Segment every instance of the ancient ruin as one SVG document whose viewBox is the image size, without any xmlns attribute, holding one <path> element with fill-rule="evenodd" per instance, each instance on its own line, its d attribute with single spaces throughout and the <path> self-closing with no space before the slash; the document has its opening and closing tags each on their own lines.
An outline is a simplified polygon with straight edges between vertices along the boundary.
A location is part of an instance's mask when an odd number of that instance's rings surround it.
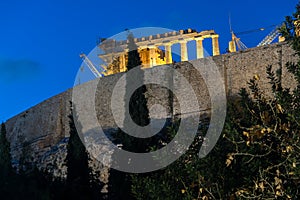
<svg viewBox="0 0 300 200">
<path fill-rule="evenodd" d="M 181 61 L 188 61 L 188 52 L 187 43 L 191 41 L 196 41 L 196 51 L 197 59 L 203 58 L 204 56 L 203 40 L 209 38 L 213 39 L 212 40 L 213 57 L 220 54 L 219 45 L 219 40 L 218 42 L 219 35 L 214 32 L 213 30 L 209 30 L 198 32 L 196 30 L 189 29 L 183 30 L 164 33 L 163 34 L 151 35 L 147 37 L 135 38 L 134 41 L 138 47 L 138 51 L 141 59 L 143 68 L 150 68 L 154 66 L 173 63 L 172 52 L 172 45 L 179 43 L 180 45 L 180 53 Z M 127 59 L 127 53 L 128 51 L 127 46 L 128 40 L 121 41 L 117 41 L 113 39 L 109 39 L 102 42 L 98 47 L 104 51 L 104 53 L 99 55 L 100 58 L 105 61 L 109 65 L 101 67 L 106 69 L 105 75 L 109 75 L 118 73 L 126 71 Z M 160 49 L 160 45 L 164 47 L 164 50 Z"/>
</svg>

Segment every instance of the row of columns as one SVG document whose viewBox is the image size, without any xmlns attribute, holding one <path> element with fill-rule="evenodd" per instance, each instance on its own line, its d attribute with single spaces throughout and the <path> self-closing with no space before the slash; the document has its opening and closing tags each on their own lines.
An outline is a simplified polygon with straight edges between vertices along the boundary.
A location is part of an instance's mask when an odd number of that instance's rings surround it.
<svg viewBox="0 0 300 200">
<path fill-rule="evenodd" d="M 197 59 L 204 58 L 204 53 L 203 42 L 204 38 L 202 37 L 198 37 L 193 39 L 196 41 L 196 45 Z M 172 45 L 176 43 L 174 42 L 169 42 L 164 44 L 165 50 L 165 52 L 166 64 L 170 64 L 173 62 L 172 57 Z M 179 40 L 181 56 L 181 61 L 188 61 L 188 57 L 187 40 Z M 216 34 L 211 36 L 212 40 L 213 56 L 220 55 L 218 37 L 219 39 L 219 35 Z M 151 60 L 150 61 L 150 66 L 154 66 L 157 64 L 156 61 L 156 55 L 155 49 L 156 51 L 156 46 L 152 45 L 153 46 L 148 46 Z M 125 54 L 121 54 L 120 57 L 120 66 L 121 70 L 126 67 L 126 63 Z"/>
<path fill-rule="evenodd" d="M 202 37 L 197 37 L 199 38 L 195 38 L 196 43 L 197 59 L 204 58 L 204 53 L 203 42 L 204 38 Z M 189 42 L 185 40 L 181 40 L 179 41 L 180 45 L 181 57 L 181 61 L 187 61 L 188 59 L 188 55 L 187 42 Z M 219 46 L 219 40 L 218 42 L 219 35 L 216 34 L 211 36 L 212 39 L 213 55 L 214 56 L 220 55 Z M 172 53 L 171 46 L 175 43 L 170 42 L 166 44 L 165 45 L 166 59 L 166 63 L 168 64 L 172 63 Z"/>
</svg>

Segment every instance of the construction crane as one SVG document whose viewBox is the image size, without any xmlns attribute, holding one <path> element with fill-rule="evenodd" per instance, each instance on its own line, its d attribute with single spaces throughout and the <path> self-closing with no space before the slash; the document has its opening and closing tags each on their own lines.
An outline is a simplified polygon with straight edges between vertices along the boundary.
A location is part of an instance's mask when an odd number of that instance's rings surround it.
<svg viewBox="0 0 300 200">
<path fill-rule="evenodd" d="M 235 52 L 237 49 L 238 46 L 238 50 L 243 50 L 247 49 L 247 46 L 242 42 L 238 36 L 251 33 L 260 31 L 264 31 L 267 29 L 275 26 L 276 27 L 257 45 L 258 47 L 261 46 L 271 44 L 280 34 L 279 30 L 278 29 L 283 25 L 279 24 L 281 25 L 273 25 L 265 28 L 261 28 L 252 30 L 245 31 L 243 32 L 235 33 L 231 30 L 232 39 L 229 43 L 229 51 L 231 52 Z"/>
<path fill-rule="evenodd" d="M 91 71 L 95 76 L 97 78 L 103 77 L 104 76 L 103 72 L 99 72 L 97 69 L 87 56 L 83 53 L 81 53 L 80 56 L 81 59 L 82 57 L 83 62 L 88 66 Z"/>
<path fill-rule="evenodd" d="M 247 47 L 237 36 L 232 29 L 231 19 L 230 12 L 229 14 L 229 21 L 230 31 L 232 38 L 232 39 L 229 43 L 229 52 L 236 52 L 236 48 L 237 46 L 239 50 L 243 50 L 247 49 Z"/>
<path fill-rule="evenodd" d="M 263 40 L 257 45 L 257 47 L 262 46 L 269 44 L 271 44 L 275 39 L 276 38 L 280 36 L 279 28 L 283 25 L 279 24 L 281 25 L 277 25 Z"/>
<path fill-rule="evenodd" d="M 232 52 L 236 52 L 236 47 L 238 47 L 238 50 L 243 50 L 247 49 L 247 46 L 240 40 L 241 39 L 237 37 L 235 33 L 231 30 L 232 39 L 229 43 L 229 51 Z"/>
</svg>

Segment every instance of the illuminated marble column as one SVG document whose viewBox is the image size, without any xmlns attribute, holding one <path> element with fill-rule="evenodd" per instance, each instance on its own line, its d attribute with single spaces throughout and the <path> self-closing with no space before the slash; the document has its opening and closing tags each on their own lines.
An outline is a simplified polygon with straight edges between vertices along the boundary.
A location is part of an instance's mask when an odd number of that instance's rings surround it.
<svg viewBox="0 0 300 200">
<path fill-rule="evenodd" d="M 196 42 L 197 59 L 204 58 L 204 54 L 203 43 L 203 39 L 205 38 L 200 37 L 199 38 L 195 38 Z"/>
<path fill-rule="evenodd" d="M 211 36 L 212 38 L 213 54 L 213 56 L 215 56 L 220 55 L 219 44 L 219 40 L 218 42 L 219 35 L 216 34 Z"/>
<path fill-rule="evenodd" d="M 154 46 L 148 46 L 149 50 L 150 63 L 150 67 L 156 66 L 156 56 L 157 58 L 156 53 L 156 47 Z"/>
<path fill-rule="evenodd" d="M 187 45 L 187 41 L 182 40 L 180 41 L 181 53 L 181 61 L 187 61 L 188 59 Z"/>
<path fill-rule="evenodd" d="M 173 62 L 172 59 L 172 50 L 171 49 L 172 43 L 167 43 L 166 45 L 165 43 L 165 47 L 166 59 L 166 64 L 171 64 Z"/>
<path fill-rule="evenodd" d="M 125 70 L 126 66 L 125 54 L 121 54 L 119 57 L 120 67 L 120 72 L 124 72 L 126 69 Z"/>
</svg>

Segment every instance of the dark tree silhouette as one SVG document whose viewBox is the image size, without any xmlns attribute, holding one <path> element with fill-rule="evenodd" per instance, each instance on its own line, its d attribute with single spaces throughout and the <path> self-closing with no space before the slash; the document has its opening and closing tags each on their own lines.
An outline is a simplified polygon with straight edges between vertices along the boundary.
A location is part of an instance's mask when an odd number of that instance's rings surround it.
<svg viewBox="0 0 300 200">
<path fill-rule="evenodd" d="M 10 144 L 7 139 L 6 134 L 6 128 L 4 123 L 2 123 L 1 126 L 0 144 L 0 169 L 1 169 L 0 173 L 0 177 L 1 179 L 7 177 L 8 177 L 9 173 L 10 175 L 12 171 L 11 159 L 10 148 Z"/>
<path fill-rule="evenodd" d="M 67 181 L 66 179 L 68 197 L 74 199 L 91 199 L 92 192 L 90 182 L 90 169 L 88 163 L 89 158 L 86 149 L 81 140 L 76 129 L 73 116 L 69 114 L 70 123 L 69 121 L 70 131 L 70 136 L 67 147 L 67 155 L 66 159 L 67 171 Z M 73 109 L 71 107 L 71 112 Z"/>
<path fill-rule="evenodd" d="M 124 123 L 124 127 L 128 126 L 127 122 L 130 117 L 138 126 L 147 126 L 150 122 L 149 115 L 149 111 L 147 107 L 147 101 L 145 95 L 147 88 L 143 84 L 144 80 L 144 73 L 141 67 L 142 62 L 140 58 L 137 46 L 134 41 L 134 36 L 129 30 L 127 35 L 128 42 L 127 46 L 129 50 L 128 53 L 127 72 L 134 69 L 137 70 L 136 76 L 131 78 L 126 77 L 125 97 L 124 101 L 127 106 L 129 103 L 129 112 L 130 116 L 125 116 Z M 111 170 L 110 181 L 110 199 L 132 199 L 130 192 L 131 190 L 131 178 L 129 174 L 121 172 L 115 170 Z M 133 152 L 145 152 L 149 146 L 148 144 L 152 139 L 142 139 L 136 138 L 131 136 L 119 129 L 119 130 L 115 136 L 117 143 L 123 143 L 123 149 Z M 142 86 L 135 90 L 135 91 L 131 97 L 129 97 L 128 93 L 131 86 L 137 84 L 142 85 Z M 117 162 L 113 156 L 112 160 Z"/>
<path fill-rule="evenodd" d="M 141 67 L 142 63 L 139 54 L 137 46 L 134 41 L 134 37 L 132 33 L 128 30 L 128 37 L 127 35 L 128 43 L 128 47 L 129 51 L 128 54 L 127 71 L 133 70 L 133 69 L 137 70 L 134 77 L 130 76 L 131 77 L 126 77 L 126 89 L 125 87 L 126 92 L 124 101 L 127 106 L 129 103 L 129 112 L 130 116 L 125 116 L 124 127 L 128 126 L 127 120 L 128 121 L 130 117 L 136 125 L 141 126 L 147 126 L 150 122 L 149 115 L 149 111 L 147 107 L 147 101 L 145 95 L 147 91 L 146 85 L 143 85 L 144 79 L 144 73 Z M 121 131 L 121 135 L 119 135 L 119 139 L 121 139 L 125 149 L 134 152 L 145 152 L 147 144 L 150 140 L 140 139 L 129 136 Z M 143 86 L 137 88 L 131 96 L 128 96 L 129 88 L 137 84 Z"/>
</svg>

